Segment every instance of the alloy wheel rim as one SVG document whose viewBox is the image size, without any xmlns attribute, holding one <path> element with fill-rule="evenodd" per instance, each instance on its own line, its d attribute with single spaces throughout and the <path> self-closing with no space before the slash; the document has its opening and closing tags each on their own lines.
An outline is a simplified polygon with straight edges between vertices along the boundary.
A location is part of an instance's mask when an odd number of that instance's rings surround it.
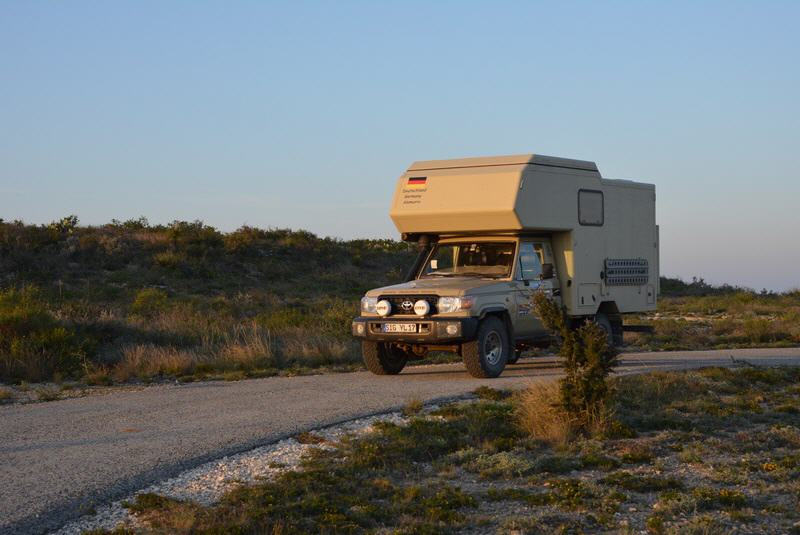
<svg viewBox="0 0 800 535">
<path fill-rule="evenodd" d="M 499 334 L 495 331 L 491 331 L 486 337 L 484 344 L 484 355 L 488 364 L 495 365 L 500 361 L 502 354 L 502 342 Z"/>
</svg>

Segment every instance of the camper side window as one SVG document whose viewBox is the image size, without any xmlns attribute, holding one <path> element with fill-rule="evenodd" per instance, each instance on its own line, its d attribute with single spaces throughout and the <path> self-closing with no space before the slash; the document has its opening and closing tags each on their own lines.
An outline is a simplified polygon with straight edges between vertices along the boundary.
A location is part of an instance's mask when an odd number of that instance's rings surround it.
<svg viewBox="0 0 800 535">
<path fill-rule="evenodd" d="M 582 190 L 578 191 L 578 204 L 579 222 L 581 225 L 598 226 L 602 226 L 604 222 L 604 199 L 602 191 L 590 190 Z"/>
<path fill-rule="evenodd" d="M 526 242 L 521 244 L 520 249 L 519 258 L 520 278 L 524 280 L 537 280 L 541 276 L 542 270 L 541 253 L 535 248 L 533 243 Z"/>
</svg>

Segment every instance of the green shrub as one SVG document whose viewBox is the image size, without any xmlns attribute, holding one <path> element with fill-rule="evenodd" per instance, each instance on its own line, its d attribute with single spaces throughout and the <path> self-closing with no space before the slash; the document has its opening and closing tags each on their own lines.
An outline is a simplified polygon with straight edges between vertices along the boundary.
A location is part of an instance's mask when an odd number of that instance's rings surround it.
<svg viewBox="0 0 800 535">
<path fill-rule="evenodd" d="M 523 476 L 533 471 L 535 467 L 534 464 L 523 456 L 510 451 L 503 451 L 498 453 L 487 455 L 480 455 L 470 462 L 465 464 L 466 469 L 473 472 L 479 473 L 482 478 L 490 479 L 499 478 L 504 478 L 508 479 Z"/>
<path fill-rule="evenodd" d="M 223 239 L 225 248 L 229 253 L 251 255 L 255 254 L 259 248 L 268 246 L 268 232 L 264 230 L 244 225 L 235 231 L 225 235 Z"/>
<path fill-rule="evenodd" d="M 687 322 L 669 319 L 665 320 L 658 320 L 654 322 L 654 328 L 656 335 L 664 339 L 671 340 L 679 340 L 687 332 Z"/>
<path fill-rule="evenodd" d="M 39 291 L 34 287 L 29 286 L 19 289 L 10 289 L 0 292 L 0 379 L 10 381 L 22 380 L 39 381 L 51 378 L 55 372 L 72 375 L 81 370 L 89 341 L 81 338 L 72 330 L 60 324 L 45 306 Z"/>
<path fill-rule="evenodd" d="M 154 263 L 159 266 L 172 269 L 177 268 L 185 259 L 182 254 L 171 251 L 162 251 L 154 254 L 152 258 Z"/>
<path fill-rule="evenodd" d="M 617 361 L 616 353 L 608 343 L 606 332 L 595 323 L 587 322 L 576 329 L 571 329 L 565 311 L 559 307 L 543 293 L 537 293 L 534 298 L 534 306 L 545 327 L 561 338 L 559 353 L 564 359 L 565 377 L 560 380 L 560 401 L 563 408 L 571 418 L 573 424 L 582 432 L 596 431 L 609 420 L 608 414 L 611 391 L 607 378 Z"/>
<path fill-rule="evenodd" d="M 769 320 L 761 318 L 747 318 L 743 324 L 743 330 L 746 337 L 753 343 L 762 343 L 771 341 L 773 337 L 771 322 Z"/>
<path fill-rule="evenodd" d="M 145 230 L 150 228 L 149 222 L 147 218 L 141 215 L 138 219 L 130 219 L 123 222 L 116 219 L 111 220 L 110 226 L 119 228 L 123 230 L 132 231 L 138 231 Z"/>
<path fill-rule="evenodd" d="M 224 244 L 223 237 L 221 233 L 213 227 L 204 224 L 202 221 L 197 220 L 193 222 L 175 221 L 169 226 L 166 235 L 171 242 L 176 250 L 184 252 L 191 257 L 199 258 L 203 258 L 220 252 Z"/>
<path fill-rule="evenodd" d="M 48 225 L 48 229 L 60 235 L 72 234 L 78 226 L 78 217 L 74 215 L 70 215 L 61 219 L 61 220 L 52 222 Z"/>
<path fill-rule="evenodd" d="M 703 278 L 693 277 L 691 282 L 687 283 L 679 278 L 660 277 L 660 295 L 667 296 L 724 296 L 748 291 L 746 289 L 736 286 L 732 286 L 728 284 L 724 284 L 720 286 L 714 286 L 705 282 Z"/>
<path fill-rule="evenodd" d="M 696 501 L 696 505 L 697 509 L 713 509 L 719 507 L 737 509 L 744 507 L 747 503 L 747 499 L 743 492 L 739 490 L 726 488 L 718 489 L 707 487 L 697 487 L 692 490 L 691 495 Z"/>
<path fill-rule="evenodd" d="M 257 323 L 261 326 L 273 332 L 281 332 L 298 327 L 309 327 L 312 323 L 314 318 L 307 310 L 295 307 L 284 307 L 269 312 L 260 314 L 257 318 Z"/>
<path fill-rule="evenodd" d="M 300 328 L 307 329 L 319 335 L 325 335 L 342 338 L 350 336 L 350 327 L 352 319 L 358 312 L 357 306 L 353 301 L 333 298 L 315 300 L 307 305 L 299 306 L 284 306 L 258 315 L 256 323 L 274 332 L 285 332 Z"/>
<path fill-rule="evenodd" d="M 146 288 L 141 290 L 137 293 L 131 306 L 131 313 L 138 315 L 148 317 L 165 310 L 168 305 L 168 297 L 166 292 L 162 290 L 154 288 Z"/>
</svg>

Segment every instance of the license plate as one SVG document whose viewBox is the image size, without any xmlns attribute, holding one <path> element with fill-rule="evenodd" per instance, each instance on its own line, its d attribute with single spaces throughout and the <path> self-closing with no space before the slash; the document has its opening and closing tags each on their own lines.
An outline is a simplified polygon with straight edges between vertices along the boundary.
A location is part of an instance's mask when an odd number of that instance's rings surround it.
<svg viewBox="0 0 800 535">
<path fill-rule="evenodd" d="M 387 323 L 383 325 L 383 333 L 417 333 L 417 325 L 413 323 Z"/>
</svg>

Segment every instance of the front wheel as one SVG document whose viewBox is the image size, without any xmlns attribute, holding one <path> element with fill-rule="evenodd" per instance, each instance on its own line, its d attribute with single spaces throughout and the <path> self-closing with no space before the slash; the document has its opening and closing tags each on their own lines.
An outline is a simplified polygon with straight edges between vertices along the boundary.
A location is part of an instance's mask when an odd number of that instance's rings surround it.
<svg viewBox="0 0 800 535">
<path fill-rule="evenodd" d="M 479 324 L 476 340 L 466 343 L 462 345 L 462 358 L 467 370 L 474 378 L 494 378 L 499 376 L 504 369 L 509 357 L 510 350 L 509 337 L 503 321 L 496 317 L 488 317 Z"/>
<path fill-rule="evenodd" d="M 368 370 L 374 374 L 379 375 L 395 375 L 400 373 L 408 361 L 408 356 L 405 351 L 391 344 L 367 341 L 362 341 L 362 358 Z"/>
</svg>

